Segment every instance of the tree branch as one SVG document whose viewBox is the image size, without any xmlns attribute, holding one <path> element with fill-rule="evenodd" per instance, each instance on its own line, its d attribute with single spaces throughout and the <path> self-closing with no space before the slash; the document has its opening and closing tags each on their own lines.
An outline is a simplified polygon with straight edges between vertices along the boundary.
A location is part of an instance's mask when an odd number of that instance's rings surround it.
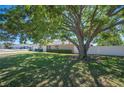
<svg viewBox="0 0 124 93">
<path fill-rule="evenodd" d="M 105 31 L 111 28 L 121 24 L 124 24 L 124 20 L 120 20 L 122 21 L 119 21 L 116 23 L 103 29 L 101 30 L 104 31 Z"/>
<path fill-rule="evenodd" d="M 89 38 L 86 42 L 85 45 L 87 47 L 89 47 L 90 42 L 94 39 L 94 37 L 98 35 L 98 33 L 100 33 L 101 32 L 100 27 L 101 29 L 101 25 L 99 23 L 98 25 L 91 36 Z"/>
<path fill-rule="evenodd" d="M 72 43 L 78 48 L 79 46 L 76 42 L 67 36 L 63 36 Z"/>
<path fill-rule="evenodd" d="M 89 30 L 88 31 L 90 36 L 91 31 L 93 28 L 93 24 L 94 18 L 96 14 L 98 7 L 97 5 L 91 17 Z"/>
<path fill-rule="evenodd" d="M 81 17 L 82 13 L 82 12 L 85 7 L 86 6 L 82 5 L 81 4 L 79 14 Z"/>
<path fill-rule="evenodd" d="M 75 21 L 66 14 L 63 14 L 64 18 L 70 22 L 71 23 L 73 23 Z"/>
<path fill-rule="evenodd" d="M 97 5 L 93 13 L 91 20 L 91 26 L 92 24 L 92 23 L 96 14 L 98 7 Z"/>
<path fill-rule="evenodd" d="M 110 11 L 108 11 L 107 15 L 109 16 L 113 16 L 117 14 L 124 9 L 124 5 L 123 8 L 121 5 L 120 7 L 122 8 L 119 8 L 118 6 L 116 7 L 112 10 L 111 8 Z M 116 11 L 117 7 L 119 9 Z M 114 11 L 115 11 L 115 12 L 114 13 Z"/>
</svg>

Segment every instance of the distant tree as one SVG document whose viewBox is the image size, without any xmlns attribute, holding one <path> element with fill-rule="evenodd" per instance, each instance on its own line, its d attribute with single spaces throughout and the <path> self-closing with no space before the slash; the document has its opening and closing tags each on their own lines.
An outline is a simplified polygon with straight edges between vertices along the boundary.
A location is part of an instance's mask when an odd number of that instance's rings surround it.
<svg viewBox="0 0 124 93">
<path fill-rule="evenodd" d="M 6 49 L 11 49 L 12 45 L 13 45 L 12 42 L 4 42 L 3 44 Z"/>
</svg>

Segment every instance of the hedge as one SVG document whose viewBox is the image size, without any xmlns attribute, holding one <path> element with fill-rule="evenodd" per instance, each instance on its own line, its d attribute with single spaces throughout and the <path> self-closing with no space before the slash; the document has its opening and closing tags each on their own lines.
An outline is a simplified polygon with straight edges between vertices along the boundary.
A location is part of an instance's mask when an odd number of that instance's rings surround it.
<svg viewBox="0 0 124 93">
<path fill-rule="evenodd" d="M 35 49 L 35 51 L 39 52 L 43 52 L 43 49 Z"/>
<path fill-rule="evenodd" d="M 47 52 L 51 52 L 58 53 L 73 53 L 72 50 L 67 49 L 69 50 L 65 49 L 47 49 Z"/>
</svg>

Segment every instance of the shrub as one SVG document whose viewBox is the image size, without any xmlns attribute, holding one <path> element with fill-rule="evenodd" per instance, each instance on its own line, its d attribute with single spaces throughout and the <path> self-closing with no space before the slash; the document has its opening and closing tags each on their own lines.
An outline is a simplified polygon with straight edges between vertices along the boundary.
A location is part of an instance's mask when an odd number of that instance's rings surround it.
<svg viewBox="0 0 124 93">
<path fill-rule="evenodd" d="M 29 51 L 33 51 L 30 47 L 29 50 Z"/>
<path fill-rule="evenodd" d="M 43 49 L 35 49 L 35 51 L 39 52 L 43 52 Z"/>
<path fill-rule="evenodd" d="M 58 53 L 73 53 L 72 50 L 66 49 L 48 49 L 47 52 L 51 52 Z"/>
</svg>

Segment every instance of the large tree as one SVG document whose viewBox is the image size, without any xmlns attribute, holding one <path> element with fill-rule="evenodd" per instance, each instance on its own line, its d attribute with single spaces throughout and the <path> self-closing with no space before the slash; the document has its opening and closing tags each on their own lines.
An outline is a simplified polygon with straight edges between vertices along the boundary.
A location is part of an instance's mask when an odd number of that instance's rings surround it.
<svg viewBox="0 0 124 93">
<path fill-rule="evenodd" d="M 124 15 L 124 6 L 35 6 L 34 11 L 36 11 L 31 14 L 33 15 L 32 22 L 34 22 L 34 25 L 36 28 L 35 32 L 39 34 L 36 36 L 41 36 L 49 39 L 54 38 L 66 39 L 73 43 L 77 48 L 79 51 L 80 57 L 83 58 L 87 57 L 87 52 L 89 48 L 91 42 L 98 37 L 100 33 L 106 33 L 110 32 L 114 29 L 116 31 L 122 30 L 122 25 L 124 22 L 123 13 Z"/>
<path fill-rule="evenodd" d="M 23 19 L 23 21 L 25 24 L 22 29 L 23 32 L 28 34 L 32 39 L 32 40 L 36 42 L 47 41 L 55 39 L 64 39 L 68 40 L 74 44 L 77 48 L 79 51 L 80 58 L 87 58 L 87 52 L 89 48 L 91 42 L 98 38 L 99 37 L 101 33 L 108 33 L 112 31 L 113 29 L 118 32 L 123 30 L 124 18 L 124 6 L 85 6 L 82 5 L 78 6 L 23 6 L 24 8 L 24 10 L 20 12 L 26 16 Z M 27 25 L 27 22 L 24 21 L 27 18 L 30 22 L 29 23 L 31 24 Z M 17 21 L 18 25 L 16 26 L 20 26 L 20 25 Z M 15 9 L 16 11 L 18 10 L 16 9 Z M 18 13 L 20 11 L 19 9 Z"/>
</svg>

